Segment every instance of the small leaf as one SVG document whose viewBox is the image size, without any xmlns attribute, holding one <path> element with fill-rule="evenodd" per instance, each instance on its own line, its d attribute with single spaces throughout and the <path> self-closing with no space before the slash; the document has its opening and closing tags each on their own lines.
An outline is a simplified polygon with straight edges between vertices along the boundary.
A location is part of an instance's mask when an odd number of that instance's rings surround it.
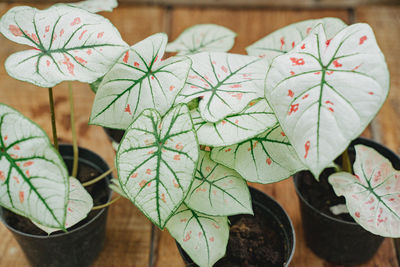
<svg viewBox="0 0 400 267">
<path fill-rule="evenodd" d="M 147 109 L 131 124 L 122 140 L 117 153 L 117 164 L 120 184 L 122 189 L 133 203 L 152 221 L 160 228 L 164 228 L 165 224 L 182 202 L 192 183 L 198 156 L 198 145 L 189 112 L 187 106 L 181 104 L 169 111 L 162 120 L 160 114 L 155 110 Z"/>
<path fill-rule="evenodd" d="M 93 105 L 90 123 L 112 128 L 122 129 L 126 129 L 132 121 L 146 108 L 155 108 L 162 116 L 170 109 L 177 95 L 184 85 L 186 79 L 191 65 L 190 59 L 185 57 L 173 57 L 163 61 L 162 59 L 167 41 L 167 34 L 159 33 L 149 37 L 133 46 L 123 55 L 107 74 L 100 85 Z"/>
<path fill-rule="evenodd" d="M 251 197 L 246 183 L 240 175 L 231 169 L 211 161 L 209 152 L 200 151 L 200 154 L 194 181 L 192 185 L 189 193 L 185 200 L 185 204 L 191 209 L 208 215 L 219 216 L 229 216 L 237 214 L 253 214 L 251 203 Z"/>
<path fill-rule="evenodd" d="M 107 19 L 79 8 L 59 4 L 44 10 L 40 10 L 29 7 L 17 7 L 10 9 L 0 20 L 0 31 L 7 38 L 18 43 L 30 45 L 33 49 L 27 50 L 13 54 L 6 60 L 5 66 L 8 73 L 16 79 L 29 82 L 42 87 L 52 87 L 64 80 L 77 80 L 83 82 L 92 83 L 107 72 L 122 53 L 127 49 L 127 44 L 122 40 L 118 31 Z"/>
<path fill-rule="evenodd" d="M 68 173 L 64 163 L 61 157 L 53 147 L 44 131 L 31 121 L 15 110 L 3 104 L 0 104 L 0 205 L 18 214 L 26 217 L 44 226 L 64 229 L 66 217 L 66 209 L 68 198 Z"/>
<path fill-rule="evenodd" d="M 200 144 L 211 146 L 222 146 L 234 144 L 251 138 L 265 131 L 269 127 L 273 126 L 276 122 L 276 118 L 268 104 L 264 98 L 251 101 L 244 110 L 234 115 L 229 115 L 222 120 L 216 123 L 206 122 L 201 118 L 200 113 L 196 110 L 192 111 L 192 117 Z"/>
<path fill-rule="evenodd" d="M 217 122 L 229 115 L 235 114 L 243 110 L 250 101 L 259 97 L 264 97 L 263 91 L 265 74 L 269 65 L 265 60 L 254 57 L 234 54 L 222 53 L 210 53 L 204 52 L 189 56 L 193 63 L 188 78 L 184 87 L 177 98 L 176 103 L 187 103 L 196 98 L 201 98 L 199 105 L 200 114 L 203 119 L 208 122 Z"/>
<path fill-rule="evenodd" d="M 306 168 L 299 159 L 296 153 L 278 123 L 260 135 L 248 140 L 230 146 L 220 147 L 216 147 L 212 149 L 211 156 L 212 160 L 224 165 L 237 171 L 247 181 L 259 183 L 273 183 L 288 178 L 295 173 Z"/>
<path fill-rule="evenodd" d="M 384 57 L 377 45 L 373 32 L 367 24 L 355 24 L 344 29 L 328 42 L 323 29 L 321 25 L 294 49 L 284 55 L 275 58 L 267 75 L 266 82 L 266 96 L 290 142 L 294 147 L 303 163 L 318 177 L 321 171 L 344 151 L 351 141 L 361 134 L 380 108 L 387 96 L 389 87 L 389 74 Z"/>
<path fill-rule="evenodd" d="M 90 12 L 95 13 L 103 11 L 107 11 L 111 12 L 112 10 L 118 6 L 118 4 L 117 0 L 104 0 L 100 1 L 96 0 L 86 0 L 80 2 L 74 3 L 70 3 L 66 4 L 68 5 L 84 9 Z"/>
<path fill-rule="evenodd" d="M 335 191 L 338 196 L 344 196 L 346 199 L 346 204 L 350 214 L 354 219 L 358 223 L 367 230 L 375 234 L 387 237 L 400 238 L 400 171 L 395 170 L 392 166 L 391 162 L 385 158 L 373 149 L 363 145 L 356 145 L 356 160 L 354 164 L 354 175 L 344 172 L 336 173 L 330 176 L 329 180 Z"/>
<path fill-rule="evenodd" d="M 224 52 L 229 51 L 232 47 L 234 43 L 234 38 L 236 37 L 236 33 L 233 32 L 225 27 L 213 24 L 200 24 L 191 27 L 187 29 L 174 41 L 168 44 L 166 50 L 168 52 L 178 52 L 178 55 L 185 55 L 208 51 L 211 52 Z"/>
<path fill-rule="evenodd" d="M 85 189 L 77 179 L 73 177 L 69 177 L 69 199 L 67 207 L 67 212 L 65 225 L 65 229 L 69 228 L 73 226 L 81 221 L 86 218 L 88 214 L 91 210 L 93 206 L 93 200 L 91 196 Z M 35 225 L 47 233 L 50 234 L 56 231 L 60 230 L 60 228 L 52 228 L 41 225 L 35 222 L 33 222 Z"/>
<path fill-rule="evenodd" d="M 195 212 L 182 204 L 182 205 L 168 222 L 166 227 L 170 233 L 182 247 L 195 263 L 202 267 L 205 266 L 211 266 L 225 255 L 227 245 L 229 236 L 229 227 L 227 217 L 214 217 Z"/>
<path fill-rule="evenodd" d="M 246 50 L 249 55 L 262 57 L 271 60 L 275 57 L 286 53 L 291 50 L 307 36 L 311 33 L 313 28 L 319 24 L 322 24 L 325 30 L 328 40 L 332 38 L 334 35 L 347 26 L 343 21 L 337 18 L 325 18 L 321 19 L 307 20 L 292 24 L 278 30 L 264 37 L 253 44 L 246 48 Z"/>
</svg>

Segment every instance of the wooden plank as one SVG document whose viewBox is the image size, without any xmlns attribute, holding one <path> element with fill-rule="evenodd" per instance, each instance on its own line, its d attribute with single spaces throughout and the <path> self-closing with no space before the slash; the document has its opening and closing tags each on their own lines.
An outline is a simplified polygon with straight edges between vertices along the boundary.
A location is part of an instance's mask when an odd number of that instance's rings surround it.
<svg viewBox="0 0 400 267">
<path fill-rule="evenodd" d="M 399 122 L 400 113 L 400 48 L 398 44 L 400 43 L 400 7 L 378 7 L 372 8 L 364 7 L 356 10 L 355 14 L 358 21 L 369 23 L 375 31 L 378 42 L 386 58 L 389 68 L 391 79 L 391 88 L 389 96 L 382 109 L 375 120 L 376 127 L 380 130 L 380 135 L 376 138 L 399 155 L 400 153 L 400 120 Z M 395 240 L 397 247 L 397 254 L 398 260 L 400 263 L 400 239 Z"/>
<path fill-rule="evenodd" d="M 107 267 L 112 266 L 147 266 L 150 246 L 150 233 L 151 225 L 147 218 L 128 200 L 120 200 L 110 207 L 107 226 L 107 235 L 104 249 L 100 256 L 93 266 Z M 6 73 L 3 65 L 6 58 L 13 52 L 27 48 L 17 45 L 0 35 L 0 77 L 1 81 L 0 90 L 0 101 L 17 109 L 37 123 L 50 135 L 51 131 L 47 89 L 37 87 L 28 83 L 17 81 L 12 78 Z M 142 39 L 153 33 L 165 30 L 164 9 L 157 7 L 142 6 L 138 7 L 128 6 L 120 8 L 112 13 L 103 14 L 117 26 L 125 40 L 131 44 Z M 87 84 L 74 82 L 73 86 L 75 105 L 77 131 L 79 136 L 79 144 L 96 152 L 100 155 L 112 166 L 114 161 L 114 152 L 108 139 L 102 128 L 98 126 L 88 126 L 88 121 L 94 96 Z M 56 116 L 59 138 L 63 142 L 71 143 L 69 111 L 69 104 L 67 95 L 67 83 L 64 82 L 54 88 L 54 94 L 56 110 Z M 19 247 L 9 231 L 1 223 L 0 228 L 1 243 L 0 248 L 2 255 L 0 259 L 0 266 L 27 266 L 28 264 Z M 0 3 L 0 15 L 4 14 L 12 5 Z M 42 9 L 45 5 L 34 5 Z"/>
</svg>

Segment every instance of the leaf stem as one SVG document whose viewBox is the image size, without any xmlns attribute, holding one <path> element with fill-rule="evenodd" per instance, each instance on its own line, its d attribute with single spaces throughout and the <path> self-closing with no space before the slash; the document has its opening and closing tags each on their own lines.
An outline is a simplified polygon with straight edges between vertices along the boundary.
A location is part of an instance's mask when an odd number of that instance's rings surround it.
<svg viewBox="0 0 400 267">
<path fill-rule="evenodd" d="M 122 197 L 120 196 L 118 196 L 109 202 L 101 205 L 95 206 L 91 209 L 93 210 L 96 210 L 101 209 L 107 207 L 111 205 L 117 201 Z"/>
<path fill-rule="evenodd" d="M 82 186 L 86 187 L 95 183 L 103 179 L 113 171 L 115 170 L 115 167 L 114 167 L 110 169 L 99 176 L 87 182 L 83 183 L 82 182 Z"/>
<path fill-rule="evenodd" d="M 352 174 L 353 172 L 350 159 L 349 157 L 348 148 L 346 148 L 346 149 L 342 154 L 342 165 L 343 171 L 347 172 Z"/>
<path fill-rule="evenodd" d="M 73 150 L 73 161 L 72 176 L 75 177 L 77 176 L 78 168 L 78 163 L 79 153 L 77 139 L 75 124 L 74 105 L 73 95 L 72 84 L 71 82 L 68 82 L 69 99 L 70 105 L 70 119 L 72 136 Z"/>
<path fill-rule="evenodd" d="M 51 87 L 49 87 L 48 90 L 49 98 L 50 110 L 51 116 L 52 130 L 54 146 L 57 151 L 59 150 L 58 145 L 58 141 L 56 125 L 55 115 L 54 106 L 53 91 Z"/>
</svg>

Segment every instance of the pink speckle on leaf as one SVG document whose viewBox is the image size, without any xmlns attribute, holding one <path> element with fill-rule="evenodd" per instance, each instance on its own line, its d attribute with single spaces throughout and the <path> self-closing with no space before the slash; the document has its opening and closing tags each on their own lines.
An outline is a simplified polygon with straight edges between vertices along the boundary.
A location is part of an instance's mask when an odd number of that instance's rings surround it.
<svg viewBox="0 0 400 267">
<path fill-rule="evenodd" d="M 199 87 L 195 85 L 191 85 L 190 89 L 191 88 L 195 89 Z"/>
<path fill-rule="evenodd" d="M 151 170 L 149 169 L 147 169 L 146 172 L 146 174 L 150 175 L 151 174 Z"/>
<path fill-rule="evenodd" d="M 297 58 L 293 57 L 289 59 L 291 60 L 293 66 L 300 65 L 304 65 L 305 63 L 305 62 L 303 58 Z"/>
<path fill-rule="evenodd" d="M 236 85 L 231 85 L 230 88 L 240 88 L 243 86 L 240 84 L 234 84 Z"/>
<path fill-rule="evenodd" d="M 16 144 L 13 148 L 15 149 L 13 150 L 20 150 L 20 147 L 17 145 Z"/>
<path fill-rule="evenodd" d="M 243 96 L 243 93 L 239 93 L 235 94 L 232 94 L 232 97 L 237 98 L 239 100 L 241 100 Z"/>
<path fill-rule="evenodd" d="M 358 65 L 351 70 L 354 71 L 358 69 L 362 64 L 360 64 Z"/>
<path fill-rule="evenodd" d="M 142 180 L 139 184 L 140 187 L 143 188 L 147 182 L 146 180 Z"/>
<path fill-rule="evenodd" d="M 212 61 L 212 64 L 215 65 L 216 63 L 216 61 Z"/>
<path fill-rule="evenodd" d="M 337 68 L 342 67 L 342 64 L 337 61 L 339 60 L 335 60 L 332 62 L 334 66 L 335 67 Z"/>
<path fill-rule="evenodd" d="M 239 124 L 239 120 L 237 119 L 233 122 L 237 125 Z"/>
<path fill-rule="evenodd" d="M 359 45 L 365 44 L 364 43 L 367 39 L 367 35 L 366 37 L 365 35 L 361 37 L 359 41 Z"/>
<path fill-rule="evenodd" d="M 329 45 L 331 41 L 331 39 L 327 39 L 329 40 L 325 40 L 327 41 L 325 42 L 326 46 L 330 46 Z"/>
<path fill-rule="evenodd" d="M 302 97 L 303 100 L 309 97 L 309 94 L 307 94 Z"/>
<path fill-rule="evenodd" d="M 165 204 L 166 202 L 166 198 L 164 193 L 162 193 L 161 195 L 161 199 Z"/>
<path fill-rule="evenodd" d="M 360 212 L 356 211 L 358 212 L 355 212 L 355 216 L 358 218 L 360 218 Z"/>
<path fill-rule="evenodd" d="M 334 105 L 334 103 L 328 100 L 324 102 L 327 104 Z"/>
<path fill-rule="evenodd" d="M 39 43 L 39 40 L 36 34 L 32 33 L 31 36 L 32 40 L 37 43 Z"/>
<path fill-rule="evenodd" d="M 92 50 L 90 49 L 89 49 L 85 52 L 89 55 L 93 54 L 92 53 Z"/>
<path fill-rule="evenodd" d="M 138 173 L 134 173 L 129 177 L 133 179 L 137 177 L 138 175 Z"/>
<path fill-rule="evenodd" d="M 293 91 L 289 89 L 288 91 L 288 95 L 289 97 L 293 97 L 294 96 L 294 92 Z"/>
<path fill-rule="evenodd" d="M 191 238 L 191 236 L 190 236 L 192 232 L 193 231 L 188 231 L 190 232 L 187 232 L 183 240 L 185 242 L 189 241 Z"/>
<path fill-rule="evenodd" d="M 290 71 L 290 75 L 293 75 L 291 76 L 295 75 L 295 72 L 294 71 Z"/>
<path fill-rule="evenodd" d="M 123 61 L 123 62 L 127 64 L 128 63 L 129 55 L 129 51 L 127 51 L 124 56 Z"/>
<path fill-rule="evenodd" d="M 226 73 L 228 72 L 228 70 L 225 66 L 221 66 L 221 70 Z"/>
<path fill-rule="evenodd" d="M 68 211 L 70 212 L 74 211 L 70 208 L 68 208 Z"/>
<path fill-rule="evenodd" d="M 318 75 L 322 72 L 316 72 L 314 74 Z"/>
<path fill-rule="evenodd" d="M 48 60 L 46 60 L 46 65 L 49 66 L 50 66 L 51 62 Z"/>
<path fill-rule="evenodd" d="M 333 71 L 327 71 L 326 74 L 329 75 L 333 74 L 335 72 Z"/>
<path fill-rule="evenodd" d="M 97 36 L 98 39 L 103 37 L 104 36 L 104 32 L 99 32 Z"/>
<path fill-rule="evenodd" d="M 18 185 L 20 182 L 18 178 L 19 177 L 13 176 L 13 178 L 16 182 Z"/>
<path fill-rule="evenodd" d="M 291 115 L 293 113 L 297 112 L 299 107 L 299 104 L 298 103 L 296 104 L 291 105 L 291 106 L 290 110 L 288 114 Z"/>
<path fill-rule="evenodd" d="M 64 29 L 61 29 L 60 32 L 60 38 L 64 33 L 65 32 Z"/>
<path fill-rule="evenodd" d="M 180 187 L 178 183 L 177 183 L 175 179 L 173 180 L 173 184 L 175 188 L 179 188 Z"/>
<path fill-rule="evenodd" d="M 272 162 L 271 158 L 267 158 L 266 161 L 267 164 L 270 165 L 272 164 Z"/>
<path fill-rule="evenodd" d="M 81 19 L 78 17 L 76 17 L 71 23 L 70 25 L 73 26 L 77 25 L 81 23 Z"/>
<path fill-rule="evenodd" d="M 230 148 L 228 149 L 226 149 L 225 152 L 229 152 L 233 149 Z"/>
<path fill-rule="evenodd" d="M 74 76 L 75 75 L 74 72 L 74 65 L 66 55 L 64 55 L 64 61 L 62 61 L 62 64 L 66 65 L 67 68 L 69 73 Z"/>
<path fill-rule="evenodd" d="M 330 107 L 327 109 L 331 112 L 334 112 L 334 109 L 331 107 Z"/>
<path fill-rule="evenodd" d="M 24 201 L 24 192 L 22 191 L 19 192 L 19 197 L 20 203 L 23 203 Z"/>
<path fill-rule="evenodd" d="M 3 171 L 0 171 L 0 180 L 4 182 L 5 180 L 5 176 Z"/>
<path fill-rule="evenodd" d="M 169 91 L 173 91 L 175 88 L 176 87 L 172 85 L 169 87 Z"/>
<path fill-rule="evenodd" d="M 281 134 L 281 136 L 285 137 L 286 136 L 284 132 L 283 131 L 279 134 Z"/>
<path fill-rule="evenodd" d="M 369 95 L 374 95 L 374 92 L 368 92 Z"/>
<path fill-rule="evenodd" d="M 305 144 L 305 153 L 304 158 L 306 159 L 307 158 L 310 147 L 310 141 L 307 141 Z"/>
<path fill-rule="evenodd" d="M 302 44 L 301 49 L 304 50 L 305 48 L 305 44 Z"/>
<path fill-rule="evenodd" d="M 45 32 L 48 33 L 50 29 L 50 25 L 47 25 L 45 28 Z"/>
<path fill-rule="evenodd" d="M 212 225 L 217 229 L 219 229 L 221 227 L 219 226 L 213 222 Z"/>
<path fill-rule="evenodd" d="M 139 63 L 135 61 L 134 64 L 135 67 L 139 67 L 141 65 Z"/>
<path fill-rule="evenodd" d="M 130 103 L 129 105 L 128 103 L 124 110 L 124 112 L 129 113 L 127 114 L 132 115 L 130 107 Z"/>
<path fill-rule="evenodd" d="M 293 40 L 292 44 L 292 48 L 296 47 L 295 46 L 295 42 Z"/>
<path fill-rule="evenodd" d="M 308 27 L 306 31 L 306 34 L 309 34 L 311 32 L 312 28 L 310 27 Z"/>
<path fill-rule="evenodd" d="M 181 219 L 180 222 L 187 222 L 187 219 L 185 218 L 183 219 Z"/>
<path fill-rule="evenodd" d="M 175 154 L 173 158 L 175 161 L 179 161 L 180 159 L 180 155 L 178 154 L 176 156 Z"/>
<path fill-rule="evenodd" d="M 285 43 L 284 37 L 281 37 L 280 40 L 280 45 L 281 43 L 280 50 L 282 50 Z"/>
<path fill-rule="evenodd" d="M 88 30 L 84 30 L 80 35 L 78 39 L 81 40 L 82 40 L 82 39 L 84 35 L 87 31 Z"/>
<path fill-rule="evenodd" d="M 209 238 L 210 242 L 214 242 L 214 237 L 211 237 Z"/>
<path fill-rule="evenodd" d="M 28 178 L 30 175 L 30 174 L 29 170 L 26 170 L 25 173 Z"/>
<path fill-rule="evenodd" d="M 76 56 L 75 57 L 76 61 L 77 61 L 82 64 L 85 65 L 83 64 L 87 64 L 87 61 L 80 57 Z"/>
<path fill-rule="evenodd" d="M 9 30 L 13 35 L 19 37 L 17 36 L 22 36 L 23 34 L 20 29 L 20 28 L 15 25 L 9 25 Z"/>
<path fill-rule="evenodd" d="M 183 143 L 180 143 L 180 142 L 176 144 L 175 148 L 178 150 L 181 150 L 185 147 L 181 144 Z"/>
</svg>

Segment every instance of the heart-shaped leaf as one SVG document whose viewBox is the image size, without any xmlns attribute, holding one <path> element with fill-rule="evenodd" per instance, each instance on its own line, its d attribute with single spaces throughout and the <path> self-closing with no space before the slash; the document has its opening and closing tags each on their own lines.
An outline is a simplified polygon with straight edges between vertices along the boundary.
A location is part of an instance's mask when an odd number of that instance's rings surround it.
<svg viewBox="0 0 400 267">
<path fill-rule="evenodd" d="M 366 24 L 354 24 L 341 31 L 332 39 L 328 42 L 321 24 L 302 42 L 287 54 L 275 58 L 267 75 L 266 82 L 266 96 L 274 111 L 284 131 L 303 162 L 313 173 L 315 177 L 331 162 L 349 145 L 350 141 L 359 136 L 378 111 L 387 96 L 389 87 L 389 75 L 385 59 L 378 46 L 371 28 Z"/>
<path fill-rule="evenodd" d="M 55 5 L 45 10 L 39 10 L 26 6 L 11 8 L 0 20 L 0 31 L 7 38 L 18 43 L 30 46 L 34 48 L 13 54 L 6 60 L 5 66 L 8 73 L 16 79 L 29 82 L 42 87 L 51 87 L 65 80 L 76 80 L 90 83 L 103 76 L 126 49 L 128 45 L 122 40 L 118 31 L 107 19 L 79 8 L 72 7 L 67 5 Z"/>
<path fill-rule="evenodd" d="M 346 199 L 346 204 L 350 214 L 354 219 L 358 223 L 367 230 L 375 234 L 388 237 L 400 238 L 400 171 L 394 169 L 390 161 L 373 149 L 363 145 L 356 145 L 356 160 L 354 164 L 354 170 L 355 176 L 349 173 L 344 172 L 336 173 L 330 176 L 329 180 L 335 191 L 338 196 L 344 196 Z"/>
<path fill-rule="evenodd" d="M 234 115 L 229 115 L 221 121 L 214 123 L 204 121 L 197 110 L 192 111 L 192 117 L 200 144 L 211 146 L 224 146 L 234 144 L 251 138 L 265 131 L 269 127 L 273 126 L 276 122 L 276 118 L 266 100 L 262 98 L 250 102 L 244 110 Z"/>
<path fill-rule="evenodd" d="M 111 12 L 112 10 L 118 6 L 118 4 L 117 0 L 104 0 L 100 1 L 96 0 L 86 0 L 81 2 L 73 3 L 68 3 L 68 5 L 84 9 L 90 12 L 95 13 L 103 11 L 107 11 Z"/>
<path fill-rule="evenodd" d="M 15 110 L 3 104 L 0 104 L 0 205 L 16 213 L 26 217 L 44 226 L 64 229 L 66 217 L 66 209 L 68 198 L 68 173 L 64 163 L 61 157 L 53 147 L 44 131 L 31 121 Z"/>
<path fill-rule="evenodd" d="M 93 200 L 91 196 L 85 189 L 77 179 L 73 177 L 69 177 L 69 198 L 67 208 L 67 212 L 65 225 L 65 229 L 69 228 L 86 218 L 88 214 L 91 210 L 93 206 Z M 60 228 L 52 228 L 41 225 L 33 221 L 35 225 L 44 231 L 49 234 L 60 230 Z"/>
<path fill-rule="evenodd" d="M 229 227 L 227 217 L 214 217 L 195 212 L 183 204 L 182 205 L 168 222 L 166 227 L 170 233 L 177 241 L 196 264 L 202 267 L 205 266 L 211 266 L 225 255 L 227 245 L 229 236 Z"/>
<path fill-rule="evenodd" d="M 307 20 L 292 24 L 278 30 L 264 37 L 253 44 L 246 48 L 246 50 L 249 55 L 262 57 L 271 60 L 275 57 L 286 53 L 292 49 L 306 37 L 310 32 L 311 34 L 313 28 L 319 24 L 322 24 L 325 30 L 327 38 L 330 39 L 341 30 L 347 26 L 343 21 L 337 18 L 327 18 Z"/>
<path fill-rule="evenodd" d="M 165 224 L 175 211 L 182 203 L 192 183 L 198 157 L 198 144 L 187 106 L 180 104 L 169 111 L 162 120 L 160 114 L 152 109 L 147 109 L 131 124 L 122 140 L 117 153 L 117 166 L 121 187 L 132 202 L 152 221 L 160 228 L 164 228 Z"/>
<path fill-rule="evenodd" d="M 178 52 L 178 55 L 185 55 L 208 51 L 211 52 L 225 52 L 230 50 L 234 44 L 234 40 L 237 34 L 233 32 L 225 27 L 213 24 L 200 24 L 191 27 L 187 29 L 174 41 L 168 44 L 166 50 L 168 52 Z"/>
<path fill-rule="evenodd" d="M 190 191 L 185 200 L 185 204 L 191 209 L 208 215 L 217 216 L 229 216 L 237 214 L 245 214 L 243 213 L 253 214 L 251 203 L 251 198 L 247 184 L 240 175 L 233 170 L 212 161 L 209 152 L 200 151 L 199 160 L 194 181 L 191 187 Z"/>
<path fill-rule="evenodd" d="M 234 145 L 222 147 L 216 147 L 212 149 L 211 156 L 212 160 L 224 165 L 237 171 L 247 181 L 259 183 L 273 183 L 287 178 L 299 171 L 305 169 L 283 131 L 278 123 L 277 124 L 261 134 L 251 139 Z"/>
<path fill-rule="evenodd" d="M 235 114 L 243 110 L 250 101 L 259 97 L 264 97 L 263 90 L 265 74 L 269 65 L 266 61 L 255 57 L 218 52 L 212 53 L 204 52 L 189 56 L 193 63 L 188 78 L 184 87 L 177 98 L 176 103 L 182 102 L 187 103 L 196 98 L 201 98 L 199 108 L 201 116 L 205 121 L 212 122 L 217 122 L 223 119 L 228 115 Z"/>
<path fill-rule="evenodd" d="M 90 123 L 112 128 L 122 129 L 126 129 L 134 119 L 146 108 L 155 108 L 162 116 L 170 109 L 177 95 L 184 85 L 186 79 L 191 65 L 191 59 L 184 57 L 173 57 L 163 61 L 162 59 L 167 41 L 167 34 L 159 33 L 149 37 L 133 46 L 123 55 L 107 74 L 104 78 L 98 89 L 92 110 Z"/>
</svg>

